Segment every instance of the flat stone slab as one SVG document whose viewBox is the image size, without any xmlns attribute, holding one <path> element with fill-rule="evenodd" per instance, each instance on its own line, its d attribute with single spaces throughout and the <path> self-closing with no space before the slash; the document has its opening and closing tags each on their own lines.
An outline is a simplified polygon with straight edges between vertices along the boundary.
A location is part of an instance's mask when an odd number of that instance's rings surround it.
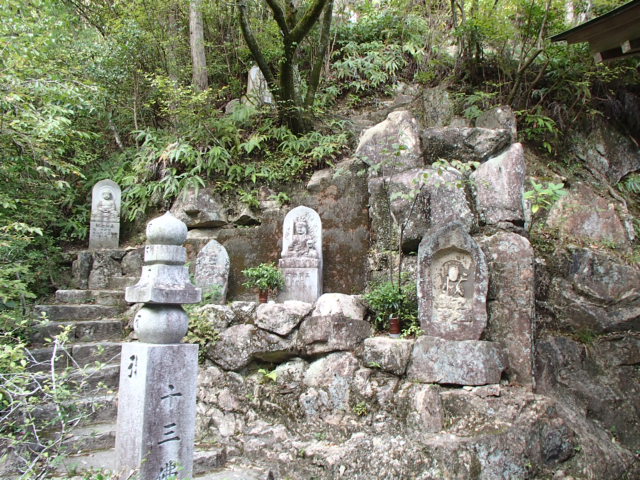
<svg viewBox="0 0 640 480">
<path fill-rule="evenodd" d="M 71 326 L 71 333 L 70 338 L 75 341 L 121 340 L 123 336 L 123 328 L 120 320 L 110 319 L 106 320 L 98 320 L 63 322 L 50 322 L 35 326 L 35 332 L 31 338 L 32 342 L 37 343 L 43 343 L 46 338 L 50 338 L 60 333 L 66 326 Z"/>
<path fill-rule="evenodd" d="M 91 303 L 101 305 L 113 306 L 122 305 L 126 305 L 124 297 L 124 293 L 121 289 L 109 290 L 88 290 L 73 289 L 69 290 L 56 290 L 55 297 L 57 302 L 71 304 L 87 304 Z"/>
<path fill-rule="evenodd" d="M 40 318 L 44 312 L 46 318 L 51 321 L 93 320 L 117 316 L 123 312 L 125 308 L 118 306 L 94 305 L 78 304 L 80 305 L 36 305 L 35 309 L 36 315 Z"/>
<path fill-rule="evenodd" d="M 499 383 L 502 373 L 506 368 L 506 359 L 499 344 L 493 342 L 468 340 L 464 341 L 454 341 L 428 336 L 422 336 L 416 340 L 407 371 L 407 378 L 411 381 L 415 381 L 423 383 L 431 383 L 474 386 Z"/>
<path fill-rule="evenodd" d="M 397 339 L 386 337 L 372 337 L 364 340 L 363 363 L 370 368 L 377 368 L 399 376 L 405 373 L 413 347 L 414 340 Z"/>
</svg>

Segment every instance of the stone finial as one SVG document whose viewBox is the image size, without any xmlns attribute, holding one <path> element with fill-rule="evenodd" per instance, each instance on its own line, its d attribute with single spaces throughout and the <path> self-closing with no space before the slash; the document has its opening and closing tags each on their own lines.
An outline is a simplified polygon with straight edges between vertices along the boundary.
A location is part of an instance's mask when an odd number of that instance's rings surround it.
<svg viewBox="0 0 640 480">
<path fill-rule="evenodd" d="M 201 299 L 201 290 L 191 283 L 186 262 L 186 250 L 182 245 L 187 236 L 187 226 L 171 214 L 166 214 L 149 222 L 147 229 L 147 244 L 145 248 L 144 261 L 141 278 L 137 284 L 126 289 L 125 298 L 129 303 L 147 303 L 137 314 L 134 321 L 134 328 L 140 341 L 147 343 L 162 344 L 179 343 L 187 331 L 188 317 L 179 304 L 198 303 Z"/>
<path fill-rule="evenodd" d="M 188 232 L 186 224 L 179 220 L 169 212 L 149 222 L 146 229 L 147 245 L 173 245 L 182 246 L 186 240 Z"/>
</svg>

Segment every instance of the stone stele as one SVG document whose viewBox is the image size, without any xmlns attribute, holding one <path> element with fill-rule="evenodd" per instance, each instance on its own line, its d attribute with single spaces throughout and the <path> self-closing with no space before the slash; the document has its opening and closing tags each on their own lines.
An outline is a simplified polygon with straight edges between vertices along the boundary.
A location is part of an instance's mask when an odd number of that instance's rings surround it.
<svg viewBox="0 0 640 480">
<path fill-rule="evenodd" d="M 428 335 L 450 340 L 478 340 L 486 327 L 487 321 L 486 301 L 488 282 L 488 273 L 484 255 L 482 251 L 460 222 L 452 222 L 446 226 L 428 231 L 421 242 L 418 251 L 418 293 L 419 315 L 421 327 Z"/>
<path fill-rule="evenodd" d="M 285 277 L 285 287 L 279 297 L 279 301 L 297 300 L 313 304 L 322 293 L 322 273 L 323 267 L 322 244 L 322 226 L 320 217 L 313 209 L 303 206 L 298 206 L 290 211 L 284 219 L 283 232 L 283 246 L 279 265 Z"/>
<path fill-rule="evenodd" d="M 105 249 L 118 248 L 119 242 L 121 197 L 121 190 L 119 186 L 111 180 L 102 180 L 94 185 L 92 192 L 92 202 L 90 226 L 89 249 Z"/>
<path fill-rule="evenodd" d="M 202 289 L 204 295 L 210 294 L 212 298 L 209 300 L 214 303 L 224 304 L 226 299 L 230 266 L 230 261 L 229 256 L 225 248 L 220 243 L 215 240 L 211 240 L 201 249 L 197 256 L 195 266 L 195 282 L 196 286 Z"/>
<path fill-rule="evenodd" d="M 159 345 L 143 343 L 124 343 L 122 350 L 119 390 L 119 401 L 116 445 L 117 459 L 117 470 L 121 478 L 127 478 L 130 473 L 139 469 L 135 478 L 150 480 L 175 478 L 182 479 L 192 478 L 193 444 L 195 429 L 196 381 L 198 371 L 197 358 L 198 345 L 189 344 Z"/>
</svg>

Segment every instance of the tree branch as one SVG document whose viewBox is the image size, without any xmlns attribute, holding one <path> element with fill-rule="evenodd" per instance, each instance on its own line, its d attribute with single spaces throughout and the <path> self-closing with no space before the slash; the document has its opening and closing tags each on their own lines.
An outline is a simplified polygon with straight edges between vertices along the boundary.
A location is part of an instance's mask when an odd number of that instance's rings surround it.
<svg viewBox="0 0 640 480">
<path fill-rule="evenodd" d="M 289 36 L 289 28 L 286 21 L 284 12 L 276 0 L 266 0 L 266 2 L 272 11 L 274 17 L 284 36 Z"/>
<path fill-rule="evenodd" d="M 322 11 L 328 0 L 315 0 L 313 4 L 309 7 L 301 19 L 290 33 L 288 39 L 290 43 L 299 43 L 305 36 L 318 19 Z"/>
<path fill-rule="evenodd" d="M 333 0 L 329 0 L 325 8 L 320 39 L 320 51 L 317 60 L 309 77 L 307 94 L 305 100 L 304 105 L 308 107 L 312 105 L 319 83 L 320 75 L 325 58 L 329 42 L 333 8 Z"/>
<path fill-rule="evenodd" d="M 245 41 L 264 76 L 272 92 L 277 94 L 279 90 L 278 86 L 275 81 L 273 74 L 266 60 L 263 55 L 251 30 L 247 18 L 247 9 L 246 0 L 238 2 L 239 19 L 242 33 Z"/>
</svg>

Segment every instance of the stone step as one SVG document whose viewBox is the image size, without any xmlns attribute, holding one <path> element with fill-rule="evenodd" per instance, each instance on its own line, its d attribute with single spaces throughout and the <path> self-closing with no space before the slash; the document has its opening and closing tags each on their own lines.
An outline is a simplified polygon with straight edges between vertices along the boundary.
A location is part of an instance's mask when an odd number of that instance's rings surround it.
<svg viewBox="0 0 640 480">
<path fill-rule="evenodd" d="M 104 394 L 102 395 L 96 395 L 86 396 L 69 401 L 67 410 L 72 421 L 77 421 L 76 428 L 97 424 L 115 423 L 117 416 L 117 396 L 114 394 Z M 43 422 L 50 422 L 55 425 L 58 414 L 58 410 L 54 404 L 46 404 L 38 406 L 33 413 Z"/>
<path fill-rule="evenodd" d="M 78 321 L 68 322 L 48 322 L 35 326 L 31 341 L 35 344 L 41 344 L 61 332 L 65 327 L 70 326 L 71 330 L 69 338 L 70 342 L 80 342 L 110 340 L 122 340 L 124 333 L 122 322 L 118 319 L 105 319 L 101 320 Z"/>
<path fill-rule="evenodd" d="M 91 452 L 99 450 L 106 450 L 115 448 L 116 422 L 109 423 L 93 424 L 73 429 L 72 434 L 64 442 L 66 453 L 70 455 L 79 455 L 86 452 Z"/>
<path fill-rule="evenodd" d="M 137 284 L 139 280 L 139 277 L 110 277 L 107 284 L 109 289 L 120 289 L 124 291 L 125 288 Z"/>
<path fill-rule="evenodd" d="M 56 350 L 55 369 L 58 370 L 74 366 L 83 367 L 98 362 L 106 364 L 110 364 L 119 363 L 121 344 L 120 342 L 85 342 L 83 343 L 70 344 Z M 46 347 L 34 348 L 29 350 L 31 357 L 29 369 L 33 371 L 47 371 L 51 369 L 51 363 L 54 352 L 54 347 L 48 346 Z"/>
<path fill-rule="evenodd" d="M 57 474 L 64 476 L 52 477 L 56 480 L 84 479 L 83 476 L 71 477 L 71 473 L 77 474 L 86 471 L 103 469 L 110 472 L 115 472 L 116 458 L 115 449 L 101 450 L 90 452 L 85 448 L 87 453 L 67 456 L 63 458 L 58 468 Z M 226 453 L 223 447 L 209 447 L 205 450 L 196 450 L 194 454 L 193 473 L 195 478 L 208 479 L 213 469 L 219 471 L 214 475 L 218 475 L 226 462 Z M 235 469 L 228 472 L 247 472 L 254 476 L 240 477 L 236 476 L 228 478 L 252 480 L 268 480 L 266 476 L 255 476 L 258 470 L 241 470 Z M 107 443 L 109 439 L 109 433 L 105 431 L 96 431 L 96 443 L 103 441 Z M 221 480 L 226 477 L 214 477 Z"/>
<path fill-rule="evenodd" d="M 94 304 L 110 306 L 128 305 L 124 298 L 124 290 L 120 289 L 108 290 L 75 290 L 57 290 L 55 294 L 56 301 L 60 303 L 75 304 Z"/>
<path fill-rule="evenodd" d="M 64 321 L 87 320 L 95 320 L 114 317 L 122 313 L 126 310 L 126 306 L 114 306 L 86 304 L 73 304 L 69 305 L 36 305 L 35 310 L 39 319 L 44 315 L 48 321 Z"/>
</svg>

